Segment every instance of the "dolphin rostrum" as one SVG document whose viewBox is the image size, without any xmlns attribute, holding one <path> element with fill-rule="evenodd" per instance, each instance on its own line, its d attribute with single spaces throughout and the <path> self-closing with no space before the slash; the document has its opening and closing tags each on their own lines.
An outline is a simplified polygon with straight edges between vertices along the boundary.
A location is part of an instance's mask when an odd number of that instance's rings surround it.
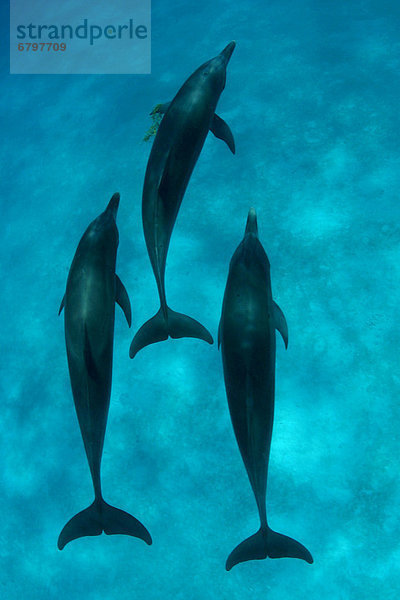
<svg viewBox="0 0 400 600">
<path fill-rule="evenodd" d="M 165 271 L 167 254 L 172 232 L 185 191 L 209 130 L 217 137 L 225 141 L 234 154 L 235 149 L 233 136 L 227 124 L 215 112 L 218 100 L 225 86 L 227 65 L 235 47 L 235 42 L 231 42 L 219 55 L 200 66 L 185 82 L 172 101 L 161 106 L 157 111 L 165 114 L 158 129 L 149 158 L 145 175 L 142 202 L 142 218 L 146 245 L 156 280 L 161 305 L 159 311 L 138 330 L 131 344 L 129 354 L 132 359 L 139 350 L 149 344 L 172 338 L 192 337 L 202 339 L 212 344 L 212 335 L 197 321 L 185 315 L 174 311 L 167 306 L 165 291 Z"/>
<path fill-rule="evenodd" d="M 286 347 L 288 343 L 288 332 L 286 320 L 281 310 L 272 298 L 269 260 L 258 238 L 256 211 L 250 208 L 244 237 L 231 259 L 218 334 L 218 343 L 221 347 L 225 384 L 231 418 L 236 438 L 258 508 L 261 526 L 257 533 L 241 542 L 230 554 L 226 563 L 227 571 L 240 562 L 256 559 L 288 557 L 300 558 L 312 564 L 312 556 L 304 546 L 295 540 L 272 530 L 267 523 L 266 500 L 267 475 L 273 424 L 275 383 L 275 357 L 276 349 L 275 328 L 281 333 Z"/>
<path fill-rule="evenodd" d="M 90 506 L 76 515 L 65 525 L 58 538 L 58 547 L 60 551 L 70 541 L 80 537 L 100 535 L 103 531 L 107 534 L 125 534 L 141 538 L 148 544 L 152 543 L 150 534 L 137 519 L 125 512 L 109 505 L 102 498 L 100 468 L 110 400 L 112 372 L 115 302 L 121 305 L 130 327 L 131 321 L 131 308 L 129 298 L 125 288 L 115 272 L 118 238 L 116 219 L 119 203 L 119 194 L 115 193 L 112 197 L 105 211 L 89 225 L 79 243 L 68 276 L 65 294 L 61 304 L 59 314 L 65 308 L 65 337 L 70 378 L 74 401 L 94 488 L 95 500 Z"/>
</svg>

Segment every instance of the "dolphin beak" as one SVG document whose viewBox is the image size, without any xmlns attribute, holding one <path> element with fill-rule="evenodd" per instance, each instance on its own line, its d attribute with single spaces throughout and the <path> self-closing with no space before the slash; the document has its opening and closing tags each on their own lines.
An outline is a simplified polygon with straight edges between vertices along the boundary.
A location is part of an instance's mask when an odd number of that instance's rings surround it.
<svg viewBox="0 0 400 600">
<path fill-rule="evenodd" d="M 236 41 L 231 41 L 226 47 L 220 54 L 221 57 L 223 57 L 225 65 L 227 65 L 231 57 L 236 45 Z"/>
<path fill-rule="evenodd" d="M 111 212 L 112 215 L 115 220 L 117 215 L 119 204 L 120 199 L 120 195 L 117 191 L 112 197 L 108 204 L 107 209 L 106 207 L 106 212 Z"/>
<path fill-rule="evenodd" d="M 255 210 L 252 206 L 249 211 L 247 221 L 245 233 L 245 235 L 250 233 L 253 234 L 258 237 L 257 215 Z"/>
</svg>

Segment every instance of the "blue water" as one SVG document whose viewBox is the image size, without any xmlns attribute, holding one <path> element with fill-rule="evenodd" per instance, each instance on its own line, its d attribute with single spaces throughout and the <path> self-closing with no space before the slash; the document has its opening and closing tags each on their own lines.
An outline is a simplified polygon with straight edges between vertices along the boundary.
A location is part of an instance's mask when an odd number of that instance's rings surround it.
<svg viewBox="0 0 400 600">
<path fill-rule="evenodd" d="M 397 598 L 399 575 L 399 379 L 400 147 L 399 132 L 400 8 L 395 0 L 334 1 L 300 0 L 187 2 L 154 2 L 152 13 L 152 74 L 148 76 L 9 76 L 6 11 L 2 10 L 1 109 L 1 234 L 2 330 L 0 452 L 2 459 L 0 486 L 2 598 L 109 599 L 275 600 Z M 247 562 L 226 573 L 224 563 L 231 550 L 258 527 L 256 507 L 231 428 L 218 349 L 195 339 L 172 340 L 144 348 L 132 362 L 127 353 L 134 331 L 158 309 L 158 297 L 141 229 L 141 188 L 151 145 L 142 141 L 153 105 L 171 99 L 187 76 L 234 38 L 237 42 L 217 112 L 231 125 L 238 153 L 233 157 L 224 143 L 209 135 L 184 197 L 169 251 L 166 282 L 169 305 L 198 319 L 216 336 L 230 256 L 242 238 L 249 206 L 257 208 L 260 238 L 270 259 L 274 297 L 286 315 L 290 336 L 288 351 L 277 337 L 276 411 L 268 485 L 268 510 L 271 527 L 303 542 L 314 556 L 314 565 L 291 559 Z M 134 317 L 131 331 L 117 306 L 112 397 L 102 467 L 105 500 L 136 515 L 152 533 L 153 545 L 125 536 L 82 538 L 57 551 L 57 537 L 66 520 L 92 501 L 92 487 L 72 401 L 65 351 L 63 319 L 57 315 L 72 257 L 83 232 L 116 191 L 120 191 L 118 273 L 130 296 Z"/>
</svg>

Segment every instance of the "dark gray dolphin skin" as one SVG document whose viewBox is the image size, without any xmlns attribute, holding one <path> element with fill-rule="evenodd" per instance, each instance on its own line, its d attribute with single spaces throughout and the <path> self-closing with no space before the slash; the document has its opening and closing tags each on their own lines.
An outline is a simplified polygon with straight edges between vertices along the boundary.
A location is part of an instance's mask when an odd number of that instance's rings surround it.
<svg viewBox="0 0 400 600">
<path fill-rule="evenodd" d="M 167 305 L 165 291 L 165 271 L 167 254 L 172 232 L 185 191 L 209 130 L 213 132 L 215 136 L 224 140 L 233 153 L 235 152 L 233 136 L 227 124 L 215 114 L 217 103 L 225 86 L 227 65 L 235 47 L 235 42 L 231 42 L 219 55 L 200 66 L 186 81 L 171 102 L 163 105 L 157 110 L 165 114 L 160 124 L 150 155 L 145 175 L 142 202 L 142 216 L 145 239 L 148 252 L 157 284 L 161 307 L 157 313 L 138 330 L 131 344 L 129 354 L 132 359 L 139 350 L 147 345 L 171 338 L 194 337 L 213 343 L 212 335 L 197 321 L 185 315 L 171 310 Z"/>
<path fill-rule="evenodd" d="M 125 288 L 115 272 L 116 259 L 119 235 L 115 221 L 119 204 L 119 194 L 115 193 L 112 197 L 105 211 L 90 224 L 80 241 L 69 272 L 65 294 L 61 304 L 59 314 L 65 307 L 65 337 L 70 377 L 75 406 L 95 492 L 95 500 L 90 506 L 76 515 L 65 525 L 58 538 L 58 547 L 60 551 L 70 541 L 80 537 L 100 535 L 103 531 L 107 534 L 125 534 L 141 538 L 148 544 L 152 543 L 150 534 L 139 521 L 127 513 L 111 506 L 103 500 L 101 489 L 100 468 L 110 400 L 112 372 L 115 302 L 121 305 L 130 327 L 131 321 L 131 310 L 129 298 Z"/>
<path fill-rule="evenodd" d="M 309 563 L 313 562 L 312 556 L 305 547 L 293 539 L 274 531 L 268 526 L 266 508 L 266 487 L 274 412 L 276 329 L 281 333 L 286 347 L 288 342 L 288 332 L 286 320 L 281 310 L 272 298 L 269 260 L 258 238 L 256 211 L 250 208 L 244 237 L 231 259 L 218 334 L 218 343 L 221 347 L 225 384 L 231 418 L 236 438 L 257 504 L 261 526 L 257 533 L 240 543 L 227 558 L 226 567 L 228 571 L 238 563 L 255 559 L 288 557 L 301 558 Z"/>
</svg>

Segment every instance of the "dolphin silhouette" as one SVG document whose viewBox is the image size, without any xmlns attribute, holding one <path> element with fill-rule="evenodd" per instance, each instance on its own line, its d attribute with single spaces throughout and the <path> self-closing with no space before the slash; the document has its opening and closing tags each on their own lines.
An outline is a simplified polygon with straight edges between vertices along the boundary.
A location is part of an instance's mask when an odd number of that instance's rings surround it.
<svg viewBox="0 0 400 600">
<path fill-rule="evenodd" d="M 225 86 L 227 65 L 235 47 L 235 42 L 231 42 L 219 55 L 200 66 L 185 82 L 172 101 L 161 106 L 157 111 L 165 114 L 160 124 L 150 155 L 145 175 L 142 202 L 142 216 L 145 239 L 150 260 L 156 280 L 161 305 L 159 311 L 138 330 L 131 344 L 129 354 L 132 359 L 139 350 L 147 345 L 171 338 L 193 337 L 201 339 L 211 344 L 213 340 L 207 329 L 194 319 L 170 309 L 167 305 L 165 290 L 165 275 L 166 259 L 171 236 L 177 216 L 185 191 L 209 130 L 213 132 L 215 136 L 224 140 L 234 154 L 235 148 L 233 136 L 227 124 L 215 114 L 217 103 Z"/>
<path fill-rule="evenodd" d="M 275 355 L 276 349 L 275 328 L 281 333 L 286 347 L 288 343 L 288 330 L 286 320 L 281 310 L 272 298 L 269 260 L 258 238 L 256 211 L 252 208 L 249 213 L 244 237 L 231 259 L 218 334 L 218 344 L 221 348 L 225 384 L 231 418 L 236 438 L 257 505 L 261 524 L 258 532 L 241 542 L 231 553 L 226 562 L 227 571 L 238 563 L 255 559 L 289 557 L 300 558 L 312 564 L 312 556 L 304 546 L 295 540 L 272 530 L 267 523 L 266 500 L 267 475 L 273 424 L 275 385 Z"/>
<path fill-rule="evenodd" d="M 106 503 L 102 497 L 100 468 L 111 393 L 115 301 L 120 305 L 130 326 L 131 322 L 131 308 L 129 298 L 124 286 L 115 272 L 117 250 L 119 237 L 115 219 L 117 214 L 120 196 L 117 192 L 112 197 L 105 211 L 89 225 L 79 243 L 68 276 L 65 294 L 58 314 L 65 308 L 65 336 L 69 371 L 75 406 L 94 488 L 95 500 L 90 506 L 73 517 L 63 528 L 58 539 L 58 547 L 61 551 L 67 543 L 79 537 L 100 535 L 103 531 L 107 534 L 125 534 L 141 538 L 148 544 L 152 543 L 150 534 L 138 520 L 129 514 Z"/>
</svg>

